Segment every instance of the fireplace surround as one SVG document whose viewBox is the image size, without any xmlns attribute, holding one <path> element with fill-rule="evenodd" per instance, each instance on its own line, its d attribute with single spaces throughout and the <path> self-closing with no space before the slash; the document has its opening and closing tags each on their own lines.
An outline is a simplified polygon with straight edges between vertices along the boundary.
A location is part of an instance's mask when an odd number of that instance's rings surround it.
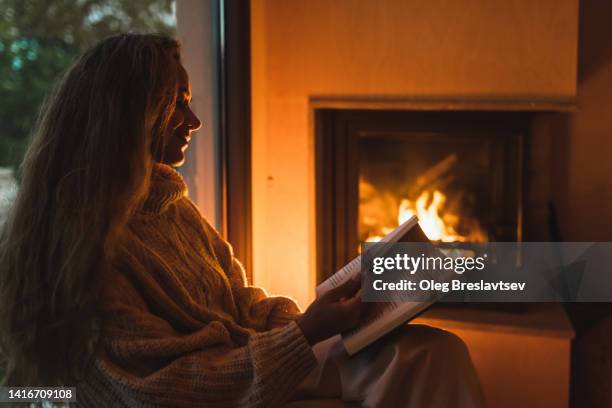
<svg viewBox="0 0 612 408">
<path fill-rule="evenodd" d="M 398 0 L 376 2 L 274 1 L 251 3 L 252 205 L 253 284 L 265 287 L 273 294 L 290 294 L 304 307 L 314 298 L 313 291 L 317 279 L 320 242 L 317 238 L 318 219 L 316 197 L 315 110 L 320 109 L 385 109 L 419 111 L 530 111 L 537 117 L 532 134 L 538 143 L 525 149 L 537 158 L 537 167 L 530 170 L 528 188 L 538 190 L 529 196 L 537 205 L 528 204 L 530 214 L 537 218 L 523 224 L 523 234 L 546 240 L 547 203 L 553 191 L 548 185 L 556 180 L 540 169 L 548 170 L 551 145 L 542 139 L 558 140 L 560 134 L 541 121 L 547 113 L 574 110 L 576 97 L 577 1 L 494 3 L 481 0 L 462 2 L 409 2 Z"/>
<path fill-rule="evenodd" d="M 563 188 L 569 170 L 564 166 L 569 125 L 560 113 L 576 109 L 578 2 L 574 0 L 499 2 L 476 0 L 464 2 L 348 1 L 275 0 L 251 3 L 251 25 L 253 220 L 252 228 L 254 283 L 274 294 L 291 295 L 304 308 L 313 300 L 315 283 L 323 277 L 322 260 L 326 259 L 328 273 L 357 251 L 359 228 L 359 169 L 353 170 L 351 186 L 332 178 L 331 166 L 323 177 L 322 160 L 347 170 L 357 165 L 348 148 L 358 151 L 362 146 L 340 144 L 345 158 L 330 158 L 331 150 L 321 153 L 321 131 L 330 121 L 320 121 L 321 109 L 346 109 L 360 109 L 457 112 L 462 115 L 471 111 L 530 111 L 524 115 L 531 124 L 524 134 L 520 160 L 522 216 L 517 220 L 523 240 L 549 240 L 550 201 L 568 196 Z M 562 310 L 536 319 L 533 313 L 518 314 L 457 308 L 437 311 L 443 317 L 421 322 L 453 331 L 467 343 L 489 402 L 496 406 L 567 406 L 571 328 L 553 322 L 562 322 Z M 582 130 L 592 128 L 600 119 L 588 115 Z M 353 203 L 347 207 L 346 189 L 351 189 Z M 336 193 L 323 198 L 322 189 Z M 559 211 L 561 221 L 567 218 L 567 211 Z M 345 241 L 348 236 L 355 241 L 349 245 Z M 581 193 L 586 190 L 578 180 Z"/>
</svg>

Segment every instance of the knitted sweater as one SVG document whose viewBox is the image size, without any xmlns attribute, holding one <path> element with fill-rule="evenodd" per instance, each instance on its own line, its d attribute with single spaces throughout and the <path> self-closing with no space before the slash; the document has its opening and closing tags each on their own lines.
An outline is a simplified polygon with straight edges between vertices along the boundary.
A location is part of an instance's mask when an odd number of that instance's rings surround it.
<svg viewBox="0 0 612 408">
<path fill-rule="evenodd" d="M 231 246 L 205 220 L 187 196 L 187 190 L 181 175 L 169 166 L 156 163 L 153 173 L 150 193 L 146 201 L 128 225 L 120 252 L 109 276 L 104 277 L 101 308 L 103 334 L 94 367 L 77 390 L 78 405 L 90 407 L 275 407 L 288 400 L 295 388 L 316 364 L 316 358 L 295 321 L 300 311 L 295 302 L 283 297 L 268 297 L 262 289 L 246 285 L 243 268 L 233 256 Z"/>
</svg>

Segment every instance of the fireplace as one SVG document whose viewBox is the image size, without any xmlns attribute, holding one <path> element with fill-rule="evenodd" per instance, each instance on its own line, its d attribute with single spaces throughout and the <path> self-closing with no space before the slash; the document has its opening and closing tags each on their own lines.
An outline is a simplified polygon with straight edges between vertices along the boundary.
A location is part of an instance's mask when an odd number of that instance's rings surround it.
<svg viewBox="0 0 612 408">
<path fill-rule="evenodd" d="M 357 255 L 361 242 L 378 240 L 405 219 L 416 213 L 424 231 L 431 241 L 457 242 L 519 241 L 523 239 L 522 228 L 523 194 L 525 190 L 523 149 L 530 125 L 530 114 L 520 112 L 390 111 L 322 109 L 315 111 L 317 220 L 317 278 L 320 282 Z"/>
</svg>

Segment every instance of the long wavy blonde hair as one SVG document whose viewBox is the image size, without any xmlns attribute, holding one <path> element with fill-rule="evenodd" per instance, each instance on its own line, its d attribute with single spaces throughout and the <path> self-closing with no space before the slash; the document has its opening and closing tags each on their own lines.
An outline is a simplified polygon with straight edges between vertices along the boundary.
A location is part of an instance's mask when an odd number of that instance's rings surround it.
<svg viewBox="0 0 612 408">
<path fill-rule="evenodd" d="M 30 144 L 21 167 L 22 177 L 16 200 L 2 229 L 0 239 L 0 351 L 6 372 L 5 383 L 9 385 L 39 385 L 72 384 L 84 375 L 94 356 L 100 330 L 97 313 L 101 277 L 111 261 L 123 227 L 146 195 L 153 160 L 163 153 L 166 130 L 176 105 L 179 46 L 175 40 L 161 35 L 123 34 L 102 41 L 84 53 L 68 70 L 44 104 Z"/>
</svg>

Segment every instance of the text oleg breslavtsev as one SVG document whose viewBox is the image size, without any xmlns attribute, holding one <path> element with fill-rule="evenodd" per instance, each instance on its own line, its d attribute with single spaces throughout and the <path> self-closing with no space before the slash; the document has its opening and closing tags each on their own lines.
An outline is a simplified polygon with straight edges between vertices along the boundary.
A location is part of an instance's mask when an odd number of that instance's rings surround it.
<svg viewBox="0 0 612 408">
<path fill-rule="evenodd" d="M 395 282 L 386 282 L 382 280 L 374 280 L 372 283 L 373 289 L 377 291 L 427 291 L 431 290 L 440 291 L 445 293 L 451 291 L 524 291 L 526 284 L 525 282 L 504 282 L 506 281 L 488 282 L 481 280 L 478 282 L 464 282 L 460 280 L 453 280 L 444 282 L 440 282 L 433 280 L 420 280 L 416 281 L 405 279 Z"/>
</svg>

